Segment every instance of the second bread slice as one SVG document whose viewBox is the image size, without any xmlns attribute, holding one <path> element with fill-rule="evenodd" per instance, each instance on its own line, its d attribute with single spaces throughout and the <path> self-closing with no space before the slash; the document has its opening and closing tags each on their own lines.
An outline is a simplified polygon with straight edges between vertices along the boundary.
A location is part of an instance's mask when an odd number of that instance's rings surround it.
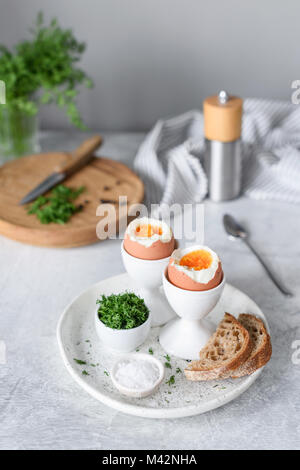
<svg viewBox="0 0 300 470">
<path fill-rule="evenodd" d="M 196 361 L 192 361 L 188 368 L 184 371 L 187 379 L 194 381 L 205 381 L 215 379 L 222 379 L 230 377 L 233 371 L 246 361 L 250 354 L 252 349 L 252 345 L 249 333 L 235 318 L 227 312 L 217 329 L 204 348 L 199 352 L 200 359 Z"/>
<path fill-rule="evenodd" d="M 253 344 L 253 348 L 249 357 L 241 366 L 233 371 L 231 377 L 237 378 L 252 374 L 254 372 L 265 365 L 270 360 L 272 353 L 272 349 L 271 340 L 263 322 L 258 318 L 253 315 L 247 314 L 240 314 L 238 320 L 248 331 Z"/>
</svg>

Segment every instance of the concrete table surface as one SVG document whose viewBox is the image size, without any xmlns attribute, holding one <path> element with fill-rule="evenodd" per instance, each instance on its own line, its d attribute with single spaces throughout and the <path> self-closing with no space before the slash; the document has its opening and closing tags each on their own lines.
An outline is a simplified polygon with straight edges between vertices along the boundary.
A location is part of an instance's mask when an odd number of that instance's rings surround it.
<svg viewBox="0 0 300 470">
<path fill-rule="evenodd" d="M 58 318 L 67 304 L 82 291 L 96 282 L 124 271 L 121 260 L 118 240 L 110 240 L 86 247 L 71 249 L 49 249 L 28 246 L 0 237 L 0 340 L 6 344 L 6 364 L 0 364 L 0 449 L 247 449 L 300 449 L 300 366 L 294 346 L 300 339 L 300 237 L 299 206 L 267 201 L 257 201 L 242 197 L 237 200 L 221 204 L 205 203 L 205 242 L 219 252 L 229 282 L 245 292 L 257 302 L 267 316 L 271 328 L 274 352 L 272 359 L 254 385 L 239 398 L 223 407 L 199 416 L 175 420 L 148 420 L 126 415 L 110 409 L 93 399 L 76 384 L 67 372 L 59 355 L 55 335 Z M 227 211 L 234 214 L 251 228 L 253 242 L 274 267 L 294 294 L 293 298 L 287 299 L 276 289 L 252 254 L 239 242 L 232 242 L 225 236 L 221 223 L 222 215 Z M 131 165 L 137 148 L 143 138 L 143 134 L 104 134 L 105 142 L 99 154 L 118 159 Z M 82 134 L 67 132 L 44 132 L 41 138 L 42 150 L 64 149 L 69 150 L 82 140 Z"/>
</svg>

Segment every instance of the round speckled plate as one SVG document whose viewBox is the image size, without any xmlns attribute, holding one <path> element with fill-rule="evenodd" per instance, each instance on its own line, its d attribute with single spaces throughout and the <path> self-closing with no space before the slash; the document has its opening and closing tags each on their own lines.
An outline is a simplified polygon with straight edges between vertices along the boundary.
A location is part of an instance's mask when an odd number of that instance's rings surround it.
<svg viewBox="0 0 300 470">
<path fill-rule="evenodd" d="M 102 294 L 108 294 L 135 290 L 134 284 L 126 273 L 99 282 L 78 296 L 64 311 L 59 321 L 57 329 L 57 336 L 59 347 L 65 366 L 77 383 L 91 395 L 103 403 L 120 411 L 134 415 L 151 418 L 176 418 L 199 414 L 221 406 L 236 398 L 247 389 L 258 377 L 262 369 L 247 377 L 239 379 L 228 379 L 223 381 L 193 382 L 187 381 L 182 371 L 189 364 L 184 360 L 171 356 L 172 369 L 166 369 L 166 377 L 159 389 L 154 395 L 141 399 L 122 396 L 113 385 L 109 375 L 112 364 L 120 356 L 104 348 L 96 334 L 94 326 L 95 303 L 97 298 Z M 208 317 L 217 325 L 226 310 L 236 316 L 240 313 L 252 313 L 262 318 L 268 328 L 265 317 L 257 305 L 246 295 L 227 283 L 218 304 Z M 158 341 L 159 327 L 152 329 L 149 337 L 146 342 L 138 351 L 147 353 L 151 347 L 155 357 L 165 362 L 164 357 L 165 353 Z M 175 383 L 170 385 L 166 383 L 171 375 L 175 375 Z M 74 359 L 83 360 L 86 364 L 78 364 Z"/>
</svg>

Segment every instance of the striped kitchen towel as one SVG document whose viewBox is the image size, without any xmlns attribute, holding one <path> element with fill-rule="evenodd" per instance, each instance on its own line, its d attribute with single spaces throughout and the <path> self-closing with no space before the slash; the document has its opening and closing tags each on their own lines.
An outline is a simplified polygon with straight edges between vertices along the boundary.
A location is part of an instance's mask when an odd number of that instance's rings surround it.
<svg viewBox="0 0 300 470">
<path fill-rule="evenodd" d="M 273 199 L 300 204 L 300 107 L 287 102 L 272 101 L 257 99 L 246 99 L 244 103 L 244 110 L 242 128 L 243 166 L 243 190 L 246 195 L 258 199 Z M 198 202 L 202 201 L 207 194 L 207 180 L 203 167 L 204 143 L 203 132 L 204 128 L 203 115 L 200 111 L 191 111 L 176 117 L 164 120 L 159 120 L 146 137 L 137 154 L 135 161 L 135 169 L 145 183 L 146 195 L 146 205 L 157 204 L 159 212 L 163 215 L 163 205 L 180 204 Z"/>
</svg>

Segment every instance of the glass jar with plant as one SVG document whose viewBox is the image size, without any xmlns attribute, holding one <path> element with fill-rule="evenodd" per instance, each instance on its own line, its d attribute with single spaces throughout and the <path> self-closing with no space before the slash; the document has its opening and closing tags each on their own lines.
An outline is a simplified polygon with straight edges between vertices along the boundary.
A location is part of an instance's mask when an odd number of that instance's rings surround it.
<svg viewBox="0 0 300 470">
<path fill-rule="evenodd" d="M 77 88 L 81 84 L 89 88 L 92 86 L 92 81 L 77 65 L 85 49 L 85 43 L 77 41 L 71 29 L 62 29 L 55 18 L 48 25 L 44 25 L 43 16 L 40 12 L 34 26 L 30 31 L 32 38 L 17 44 L 12 51 L 0 44 L 0 79 L 5 83 L 6 93 L 6 104 L 0 105 L 0 161 L 6 160 L 37 151 L 38 147 L 37 131 L 38 127 L 37 118 L 40 105 L 54 103 L 60 108 L 64 109 L 71 123 L 81 129 L 85 128 L 77 106 L 76 99 L 79 92 Z"/>
</svg>

